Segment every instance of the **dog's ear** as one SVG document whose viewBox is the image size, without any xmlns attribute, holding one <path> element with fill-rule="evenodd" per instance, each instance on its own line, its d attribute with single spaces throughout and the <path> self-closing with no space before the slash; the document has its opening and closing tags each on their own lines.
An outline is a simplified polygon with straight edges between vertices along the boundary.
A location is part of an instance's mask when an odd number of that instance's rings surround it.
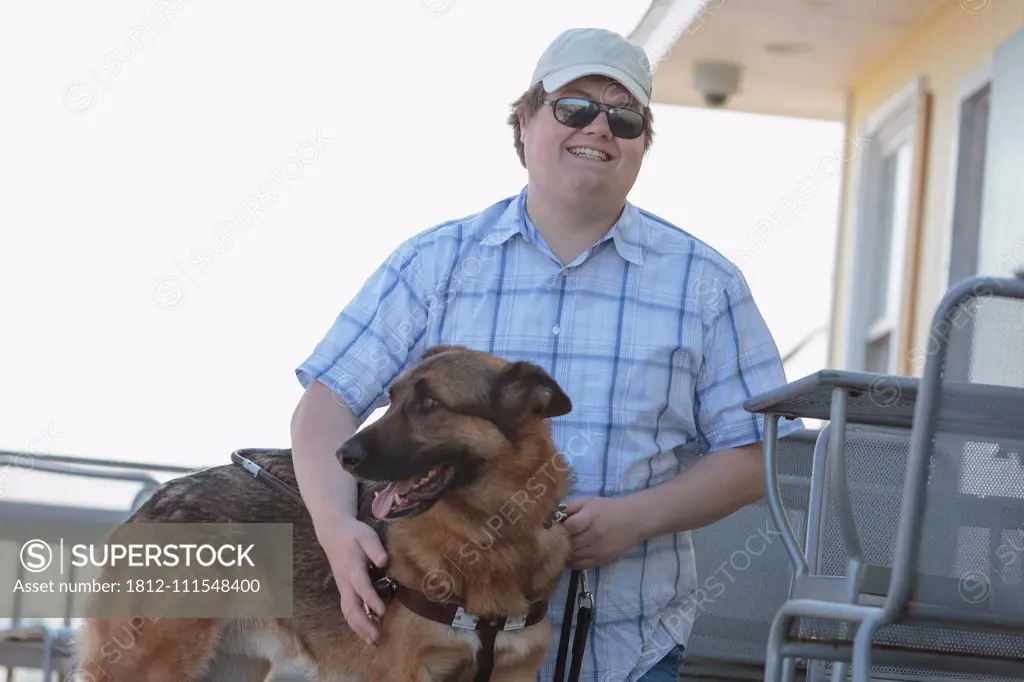
<svg viewBox="0 0 1024 682">
<path fill-rule="evenodd" d="M 561 416 L 570 412 L 573 408 L 570 399 L 554 379 L 541 366 L 525 361 L 509 363 L 499 375 L 493 390 L 493 407 L 500 413 L 517 421 L 524 416 L 530 414 L 546 418 Z"/>
<path fill-rule="evenodd" d="M 428 358 L 447 351 L 456 350 L 468 350 L 468 348 L 461 345 L 435 344 L 425 351 L 420 358 L 420 362 Z"/>
</svg>

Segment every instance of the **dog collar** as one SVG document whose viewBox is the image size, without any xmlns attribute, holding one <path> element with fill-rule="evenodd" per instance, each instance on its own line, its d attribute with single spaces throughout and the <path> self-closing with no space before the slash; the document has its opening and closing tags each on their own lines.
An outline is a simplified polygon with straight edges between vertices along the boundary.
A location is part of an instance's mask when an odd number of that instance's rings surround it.
<svg viewBox="0 0 1024 682">
<path fill-rule="evenodd" d="M 415 613 L 429 619 L 458 629 L 480 631 L 486 630 L 501 631 L 515 631 L 535 624 L 544 618 L 547 612 L 548 601 L 544 599 L 533 603 L 527 613 L 518 617 L 499 616 L 489 617 L 469 613 L 460 602 L 452 601 L 440 602 L 430 598 L 420 592 L 402 585 L 386 574 L 386 570 L 371 566 L 370 572 L 375 589 L 386 605 L 394 598 Z M 375 619 L 371 611 L 367 613 Z"/>
</svg>

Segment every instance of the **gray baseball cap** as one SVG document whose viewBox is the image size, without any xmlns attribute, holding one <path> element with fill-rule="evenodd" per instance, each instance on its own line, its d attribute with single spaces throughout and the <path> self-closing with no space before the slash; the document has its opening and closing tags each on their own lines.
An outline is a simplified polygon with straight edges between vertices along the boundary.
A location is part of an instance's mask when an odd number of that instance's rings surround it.
<svg viewBox="0 0 1024 682">
<path fill-rule="evenodd" d="M 628 89 L 643 106 L 648 106 L 651 98 L 653 76 L 648 56 L 639 44 L 607 29 L 595 28 L 576 28 L 564 31 L 554 39 L 539 59 L 531 81 L 532 86 L 542 81 L 546 92 L 551 92 L 578 78 L 589 75 L 602 75 L 614 79 Z"/>
</svg>

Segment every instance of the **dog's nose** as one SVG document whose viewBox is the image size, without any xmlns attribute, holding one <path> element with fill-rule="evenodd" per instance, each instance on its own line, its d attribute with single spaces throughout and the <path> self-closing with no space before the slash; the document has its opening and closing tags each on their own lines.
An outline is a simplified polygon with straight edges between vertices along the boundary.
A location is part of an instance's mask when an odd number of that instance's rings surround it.
<svg viewBox="0 0 1024 682">
<path fill-rule="evenodd" d="M 353 467 L 359 464 L 365 456 L 365 452 L 360 442 L 355 439 L 349 439 L 339 450 L 342 464 L 347 467 Z"/>
</svg>

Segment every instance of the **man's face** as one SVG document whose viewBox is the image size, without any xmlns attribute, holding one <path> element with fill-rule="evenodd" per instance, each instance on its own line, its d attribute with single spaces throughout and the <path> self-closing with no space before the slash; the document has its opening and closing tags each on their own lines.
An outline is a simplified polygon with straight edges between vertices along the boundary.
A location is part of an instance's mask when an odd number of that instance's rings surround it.
<svg viewBox="0 0 1024 682">
<path fill-rule="evenodd" d="M 547 191 L 574 200 L 600 196 L 614 196 L 624 201 L 636 180 L 644 154 L 644 135 L 631 139 L 616 138 L 608 127 L 607 113 L 603 111 L 585 128 L 575 129 L 558 122 L 554 117 L 551 105 L 543 105 L 530 119 L 522 122 L 522 141 L 531 184 L 541 183 Z M 571 82 L 545 98 L 552 101 L 564 96 L 582 97 L 611 106 L 628 106 L 642 113 L 642 108 L 625 88 L 615 81 L 600 76 L 589 76 Z M 601 160 L 579 154 L 581 148 L 595 150 L 604 155 Z"/>
</svg>

